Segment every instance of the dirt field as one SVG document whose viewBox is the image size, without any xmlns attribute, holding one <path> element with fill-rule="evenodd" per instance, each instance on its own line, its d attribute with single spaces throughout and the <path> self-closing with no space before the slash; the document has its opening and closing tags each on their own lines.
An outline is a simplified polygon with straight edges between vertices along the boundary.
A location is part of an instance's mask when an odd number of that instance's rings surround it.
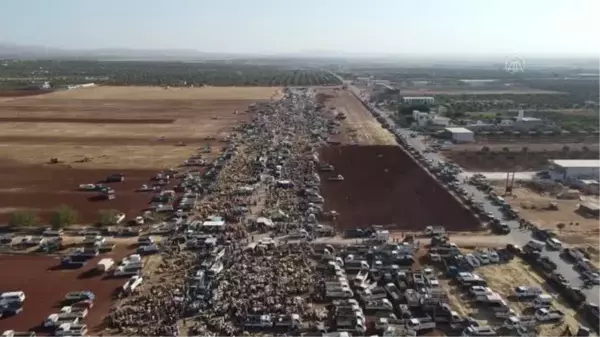
<svg viewBox="0 0 600 337">
<path fill-rule="evenodd" d="M 60 310 L 60 302 L 69 291 L 90 290 L 96 295 L 96 300 L 85 322 L 94 333 L 100 331 L 103 320 L 113 303 L 112 296 L 117 287 L 122 286 L 127 279 L 104 279 L 100 276 L 89 277 L 89 270 L 93 268 L 102 257 L 109 257 L 120 259 L 131 253 L 127 248 L 118 246 L 114 252 L 100 256 L 90 261 L 87 266 L 79 270 L 56 270 L 61 261 L 57 257 L 43 256 L 24 256 L 0 255 L 0 263 L 5 271 L 0 279 L 0 290 L 5 291 L 24 291 L 27 297 L 24 304 L 24 311 L 18 315 L 0 320 L 0 331 L 11 329 L 19 331 L 26 331 L 31 329 L 43 333 L 40 326 L 47 316 Z"/>
<path fill-rule="evenodd" d="M 71 205 L 78 213 L 78 223 L 92 223 L 99 220 L 98 211 L 104 209 L 115 209 L 125 213 L 128 220 L 140 215 L 142 209 L 147 208 L 151 194 L 147 192 L 135 192 L 138 188 L 156 174 L 157 170 L 121 170 L 116 172 L 124 173 L 126 178 L 124 182 L 109 184 L 115 191 L 117 197 L 113 200 L 105 200 L 97 201 L 98 193 L 77 191 L 78 184 L 87 183 L 96 183 L 115 171 L 103 169 L 94 170 L 88 169 L 70 169 L 60 165 L 46 166 L 33 165 L 29 166 L 20 164 L 12 167 L 8 162 L 0 166 L 0 224 L 8 223 L 11 213 L 18 210 L 33 209 L 37 211 L 41 221 L 49 221 L 51 211 L 62 204 Z"/>
<path fill-rule="evenodd" d="M 0 225 L 6 223 L 10 213 L 20 209 L 31 208 L 39 211 L 43 221 L 54 207 L 64 203 L 72 206 L 79 211 L 81 222 L 96 221 L 100 209 L 113 208 L 125 212 L 128 217 L 136 216 L 148 203 L 150 195 L 133 192 L 160 170 L 177 166 L 200 149 L 210 145 L 212 152 L 203 156 L 209 159 L 219 154 L 223 140 L 235 126 L 252 118 L 246 111 L 249 104 L 280 97 L 281 90 L 277 88 L 243 87 L 165 88 L 155 87 L 93 87 L 56 92 L 44 95 L 0 99 L 0 174 Z M 125 173 L 127 182 L 114 186 L 118 197 L 112 201 L 95 202 L 89 199 L 94 195 L 73 191 L 79 184 L 96 182 L 115 172 Z M 48 165 L 50 158 L 58 158 L 62 164 Z M 177 146 L 181 141 L 187 146 Z M 213 141 L 206 137 L 217 137 Z"/>
<path fill-rule="evenodd" d="M 566 93 L 529 88 L 518 88 L 510 90 L 490 90 L 482 89 L 478 90 L 458 89 L 431 89 L 427 88 L 417 89 L 412 88 L 406 89 L 401 87 L 400 89 L 403 95 L 408 96 L 438 95 L 505 95 L 509 94 L 514 95 L 543 94 L 554 94 L 563 95 Z"/>
<path fill-rule="evenodd" d="M 512 195 L 505 196 L 505 198 L 514 208 L 518 210 L 523 218 L 533 223 L 542 228 L 550 229 L 556 232 L 560 240 L 573 245 L 597 247 L 600 245 L 598 219 L 591 217 L 585 217 L 576 211 L 579 205 L 582 201 L 578 199 L 573 200 L 557 199 L 550 195 L 541 195 L 527 188 L 517 186 L 513 191 Z M 550 202 L 557 202 L 559 210 L 555 211 L 543 209 L 548 206 Z M 568 225 L 563 229 L 558 231 L 557 224 L 562 222 Z M 597 198 L 584 196 L 588 201 L 592 202 L 599 203 Z M 497 193 L 502 195 L 504 191 L 503 186 L 496 186 Z M 578 227 L 574 223 L 579 223 Z"/>
<path fill-rule="evenodd" d="M 504 144 L 500 145 L 489 146 L 490 152 L 481 152 L 482 145 L 461 145 L 451 150 L 443 151 L 443 155 L 456 163 L 468 171 L 502 172 L 506 172 L 510 170 L 523 171 L 538 171 L 548 168 L 548 160 L 555 159 L 600 159 L 600 153 L 597 145 L 587 144 L 588 150 L 582 151 L 573 145 L 569 145 L 569 151 L 563 151 L 562 149 L 565 144 L 555 145 L 535 145 L 531 144 L 509 145 Z M 524 146 L 529 147 L 526 152 L 522 151 Z M 508 148 L 509 152 L 502 151 L 504 147 Z M 580 149 L 582 145 L 578 145 Z"/>
<path fill-rule="evenodd" d="M 322 183 L 321 190 L 325 201 L 325 208 L 329 210 L 333 209 L 341 213 L 337 223 L 338 228 L 343 229 L 361 227 L 374 224 L 381 225 L 395 224 L 389 229 L 412 230 L 421 230 L 428 225 L 444 225 L 448 230 L 455 231 L 476 230 L 479 226 L 478 222 L 472 214 L 455 200 L 452 196 L 397 146 L 336 146 L 324 148 L 320 153 L 323 161 L 334 165 L 336 172 L 321 174 Z M 327 181 L 327 177 L 338 173 L 344 176 L 344 181 Z"/>
<path fill-rule="evenodd" d="M 341 142 L 347 144 L 372 145 L 396 145 L 395 137 L 388 131 L 382 127 L 379 123 L 353 94 L 346 90 L 336 90 L 332 88 L 318 90 L 327 109 L 333 107 L 339 113 L 343 113 L 348 117 L 342 121 L 341 136 Z"/>
<path fill-rule="evenodd" d="M 517 258 L 506 264 L 490 265 L 478 268 L 476 272 L 486 279 L 490 288 L 501 295 L 506 299 L 511 299 L 514 294 L 514 288 L 521 285 L 538 287 L 543 289 L 550 294 L 557 294 L 554 290 L 548 286 L 546 281 L 521 259 Z M 565 323 L 560 325 L 550 324 L 544 324 L 539 326 L 539 336 L 557 336 L 565 330 L 565 325 L 568 325 L 575 332 L 581 323 L 576 318 L 577 313 L 567 304 L 558 299 L 553 302 L 553 307 L 565 313 Z M 514 300 L 509 300 L 509 304 L 513 310 L 520 314 L 531 315 L 532 311 L 527 302 L 522 302 Z"/>
</svg>

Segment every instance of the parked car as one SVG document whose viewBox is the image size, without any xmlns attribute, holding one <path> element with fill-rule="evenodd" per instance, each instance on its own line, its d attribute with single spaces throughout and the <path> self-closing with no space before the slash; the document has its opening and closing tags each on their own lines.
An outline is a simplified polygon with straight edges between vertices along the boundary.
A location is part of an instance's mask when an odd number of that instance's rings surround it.
<svg viewBox="0 0 600 337">
<path fill-rule="evenodd" d="M 87 300 L 94 301 L 95 299 L 95 294 L 89 291 L 77 291 L 75 292 L 70 292 L 65 295 L 65 300 L 70 301 L 78 301 Z"/>
</svg>

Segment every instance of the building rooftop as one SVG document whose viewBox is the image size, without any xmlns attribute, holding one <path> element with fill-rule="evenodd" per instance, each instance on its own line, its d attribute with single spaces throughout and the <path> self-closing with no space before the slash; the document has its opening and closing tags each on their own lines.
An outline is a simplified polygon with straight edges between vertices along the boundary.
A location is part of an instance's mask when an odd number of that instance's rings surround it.
<svg viewBox="0 0 600 337">
<path fill-rule="evenodd" d="M 520 121 L 525 122 L 538 122 L 542 120 L 540 118 L 530 117 L 522 117 L 517 119 Z"/>
<path fill-rule="evenodd" d="M 445 130 L 451 133 L 472 133 L 474 132 L 470 130 L 463 127 L 449 127 L 445 129 Z"/>
<path fill-rule="evenodd" d="M 550 163 L 565 168 L 571 167 L 576 168 L 574 167 L 581 168 L 600 168 L 600 160 L 595 160 L 591 159 L 593 160 L 550 160 Z"/>
</svg>

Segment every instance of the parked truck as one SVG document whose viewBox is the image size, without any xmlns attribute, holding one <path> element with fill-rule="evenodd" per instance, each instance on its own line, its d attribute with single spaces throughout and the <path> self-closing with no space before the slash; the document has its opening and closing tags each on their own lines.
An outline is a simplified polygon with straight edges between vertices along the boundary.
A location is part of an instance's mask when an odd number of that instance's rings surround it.
<svg viewBox="0 0 600 337">
<path fill-rule="evenodd" d="M 424 230 L 424 234 L 430 236 L 444 235 L 446 232 L 444 227 L 442 226 L 426 226 Z"/>
</svg>

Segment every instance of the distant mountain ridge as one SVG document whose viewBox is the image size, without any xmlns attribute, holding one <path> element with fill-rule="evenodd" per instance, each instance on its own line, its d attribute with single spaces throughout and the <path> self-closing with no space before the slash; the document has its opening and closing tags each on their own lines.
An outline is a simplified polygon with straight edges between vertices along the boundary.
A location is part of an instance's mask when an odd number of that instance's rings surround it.
<svg viewBox="0 0 600 337">
<path fill-rule="evenodd" d="M 189 49 L 155 50 L 128 49 L 122 48 L 88 49 L 67 49 L 50 47 L 4 43 L 0 43 L 0 59 L 72 59 L 107 60 L 116 60 L 120 59 L 127 60 L 180 60 L 184 61 L 189 60 L 224 59 L 240 57 L 246 55 L 241 55 L 222 53 L 207 53 Z"/>
</svg>

